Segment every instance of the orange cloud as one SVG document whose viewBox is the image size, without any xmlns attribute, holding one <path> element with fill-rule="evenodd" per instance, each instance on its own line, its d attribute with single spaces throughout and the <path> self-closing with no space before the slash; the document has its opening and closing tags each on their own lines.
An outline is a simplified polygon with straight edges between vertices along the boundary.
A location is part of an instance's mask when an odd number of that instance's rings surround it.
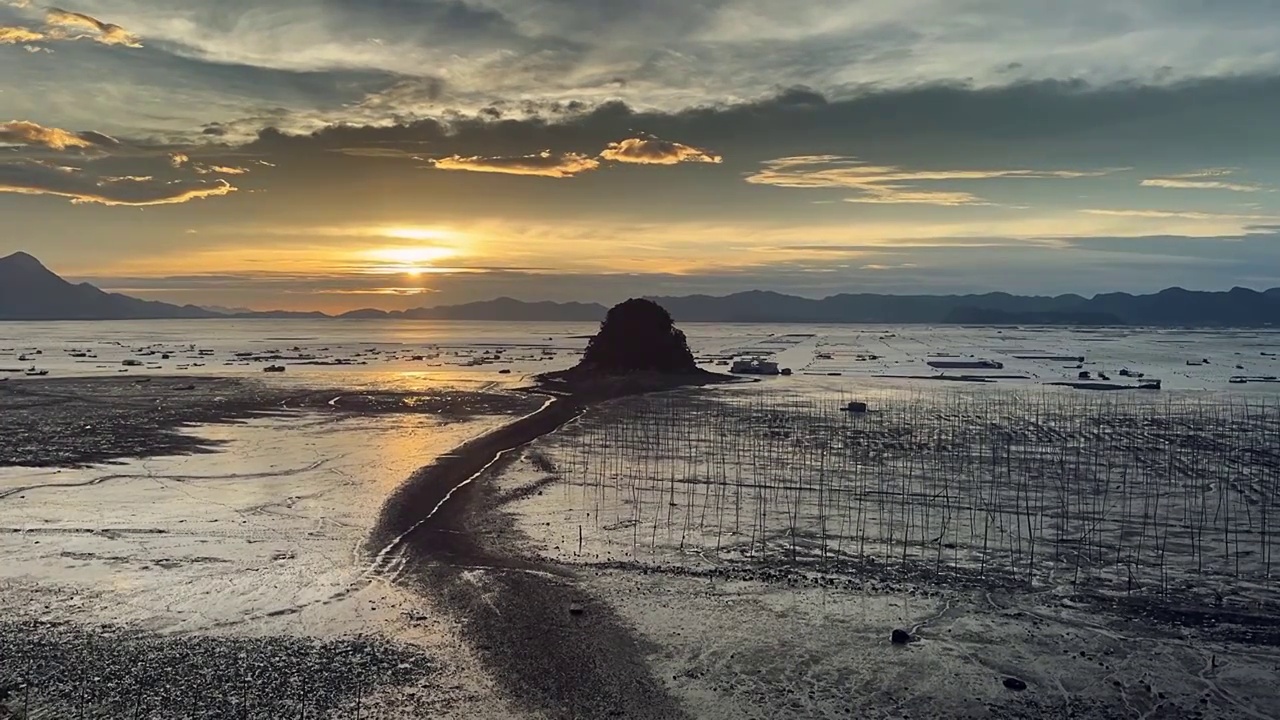
<svg viewBox="0 0 1280 720">
<path fill-rule="evenodd" d="M 672 165 L 685 162 L 722 163 L 722 156 L 712 154 L 705 150 L 680 143 L 652 138 L 629 138 L 618 142 L 611 143 L 599 154 L 600 158 L 617 162 L 640 164 L 649 164 Z"/>
<path fill-rule="evenodd" d="M 465 157 L 456 155 L 435 160 L 431 163 L 437 169 L 535 176 L 558 178 L 568 178 L 580 173 L 597 169 L 601 165 L 598 160 L 579 153 L 552 154 L 549 150 L 533 155 L 506 157 L 487 157 L 477 156 Z"/>
<path fill-rule="evenodd" d="M 96 178 L 73 168 L 62 168 L 32 162 L 0 164 L 0 193 L 12 193 L 24 195 L 45 195 L 69 199 L 73 204 L 94 204 L 139 207 L 185 203 L 192 200 L 226 195 L 238 189 L 223 180 L 207 181 L 177 181 L 161 182 L 142 176 L 128 176 Z"/>
<path fill-rule="evenodd" d="M 4 26 L 0 28 L 0 44 L 17 44 L 35 42 L 45 40 L 46 36 L 40 32 L 21 27 Z"/>
<path fill-rule="evenodd" d="M 250 171 L 246 168 L 232 166 L 210 165 L 197 165 L 193 167 L 197 174 L 210 174 L 241 175 L 246 174 Z"/>
<path fill-rule="evenodd" d="M 118 25 L 105 22 L 86 14 L 69 11 L 54 7 L 49 9 L 46 15 L 46 22 L 50 28 L 48 34 L 55 39 L 65 39 L 69 40 L 88 39 L 107 45 L 119 45 L 134 48 L 142 47 L 139 37 Z M 83 30 L 89 32 L 72 35 L 72 31 Z"/>
<path fill-rule="evenodd" d="M 97 144 L 79 134 L 57 128 L 44 127 L 32 122 L 15 120 L 0 124 L 0 143 L 44 146 L 56 150 L 64 150 L 74 148 L 89 148 Z M 111 140 L 105 136 L 100 136 L 106 140 Z"/>
</svg>

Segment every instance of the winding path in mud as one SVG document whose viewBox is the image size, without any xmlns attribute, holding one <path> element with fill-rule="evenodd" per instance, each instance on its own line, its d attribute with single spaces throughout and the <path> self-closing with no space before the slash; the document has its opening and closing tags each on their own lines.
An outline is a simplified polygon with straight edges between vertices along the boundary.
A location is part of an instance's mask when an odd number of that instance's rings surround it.
<svg viewBox="0 0 1280 720">
<path fill-rule="evenodd" d="M 466 443 L 416 473 L 388 499 L 370 539 L 371 573 L 394 576 L 396 581 L 426 595 L 458 623 L 490 673 L 514 705 L 554 718 L 687 718 L 666 687 L 653 676 L 645 659 L 651 651 L 610 608 L 580 588 L 573 574 L 560 567 L 529 558 L 518 549 L 528 541 L 501 510 L 501 497 L 489 483 L 492 472 L 518 457 L 518 449 L 578 418 L 592 401 L 570 396 L 550 396 L 540 410 Z"/>
</svg>

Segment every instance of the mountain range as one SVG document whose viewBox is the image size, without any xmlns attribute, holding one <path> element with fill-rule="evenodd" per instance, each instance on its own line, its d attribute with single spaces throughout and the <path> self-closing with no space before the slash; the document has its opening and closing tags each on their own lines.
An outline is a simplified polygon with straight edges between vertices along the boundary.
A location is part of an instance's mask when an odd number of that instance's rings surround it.
<svg viewBox="0 0 1280 720">
<path fill-rule="evenodd" d="M 649 298 L 663 305 L 679 322 L 1006 324 L 1266 327 L 1280 322 L 1280 288 L 1259 291 L 1238 287 L 1228 291 L 1212 292 L 1171 288 L 1152 294 L 1105 293 L 1088 298 L 1073 294 L 1053 296 L 1018 296 L 1000 292 L 969 295 L 909 295 L 841 294 L 815 299 L 757 290 L 722 296 L 697 295 Z M 0 258 L 0 320 L 208 319 L 213 318 L 300 318 L 510 321 L 599 321 L 608 308 L 598 303 L 527 302 L 506 297 L 488 301 L 393 311 L 364 309 L 333 316 L 317 312 L 251 312 L 149 301 L 103 291 L 88 283 L 75 284 L 62 279 L 30 254 L 19 252 Z"/>
</svg>

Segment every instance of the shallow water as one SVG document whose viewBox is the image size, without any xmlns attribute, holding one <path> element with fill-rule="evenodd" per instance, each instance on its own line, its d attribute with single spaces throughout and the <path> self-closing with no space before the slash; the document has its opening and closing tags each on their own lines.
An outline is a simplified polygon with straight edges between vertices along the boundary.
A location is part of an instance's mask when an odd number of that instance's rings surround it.
<svg viewBox="0 0 1280 720">
<path fill-rule="evenodd" d="M 0 371 L 0 376 L 22 377 L 21 371 L 34 367 L 56 376 L 95 374 L 261 374 L 268 364 L 284 365 L 286 377 L 367 378 L 371 373 L 423 382 L 444 378 L 513 382 L 525 375 L 574 365 L 595 324 L 358 320 L 226 320 L 190 321 L 0 322 Z M 1123 368 L 1162 379 L 1167 389 L 1206 389 L 1274 393 L 1280 385 L 1261 383 L 1229 384 L 1231 376 L 1280 376 L 1280 332 L 1259 330 L 1195 330 L 939 327 L 870 325 L 681 324 L 705 368 L 727 370 L 721 363 L 735 356 L 770 356 L 797 374 L 777 381 L 800 387 L 828 387 L 871 376 L 915 377 L 939 375 L 926 361 L 936 355 L 991 359 L 1005 364 L 1003 369 L 986 373 L 1020 378 L 1000 378 L 991 384 L 1016 386 L 1077 379 L 1080 371 L 1103 372 L 1120 385 L 1137 383 L 1118 374 Z M 1085 356 L 1081 369 L 1065 361 L 1020 359 L 1016 355 Z M 949 371 L 950 375 L 983 373 L 976 371 Z"/>
</svg>

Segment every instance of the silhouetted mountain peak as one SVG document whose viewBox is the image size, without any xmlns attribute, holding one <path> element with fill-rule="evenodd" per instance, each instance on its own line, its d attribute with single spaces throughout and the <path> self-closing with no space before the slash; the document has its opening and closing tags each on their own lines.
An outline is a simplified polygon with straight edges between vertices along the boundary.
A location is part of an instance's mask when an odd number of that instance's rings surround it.
<svg viewBox="0 0 1280 720">
<path fill-rule="evenodd" d="M 71 284 L 47 268 L 36 257 L 24 252 L 16 252 L 0 259 L 0 319 L 18 320 L 132 319 L 186 318 L 206 317 L 211 314 L 193 307 L 180 307 L 166 303 L 146 301 L 118 294 L 107 293 L 88 283 Z"/>
<path fill-rule="evenodd" d="M 0 269 L 8 269 L 29 272 L 37 271 L 50 272 L 37 258 L 27 253 L 19 251 L 0 258 Z"/>
</svg>

